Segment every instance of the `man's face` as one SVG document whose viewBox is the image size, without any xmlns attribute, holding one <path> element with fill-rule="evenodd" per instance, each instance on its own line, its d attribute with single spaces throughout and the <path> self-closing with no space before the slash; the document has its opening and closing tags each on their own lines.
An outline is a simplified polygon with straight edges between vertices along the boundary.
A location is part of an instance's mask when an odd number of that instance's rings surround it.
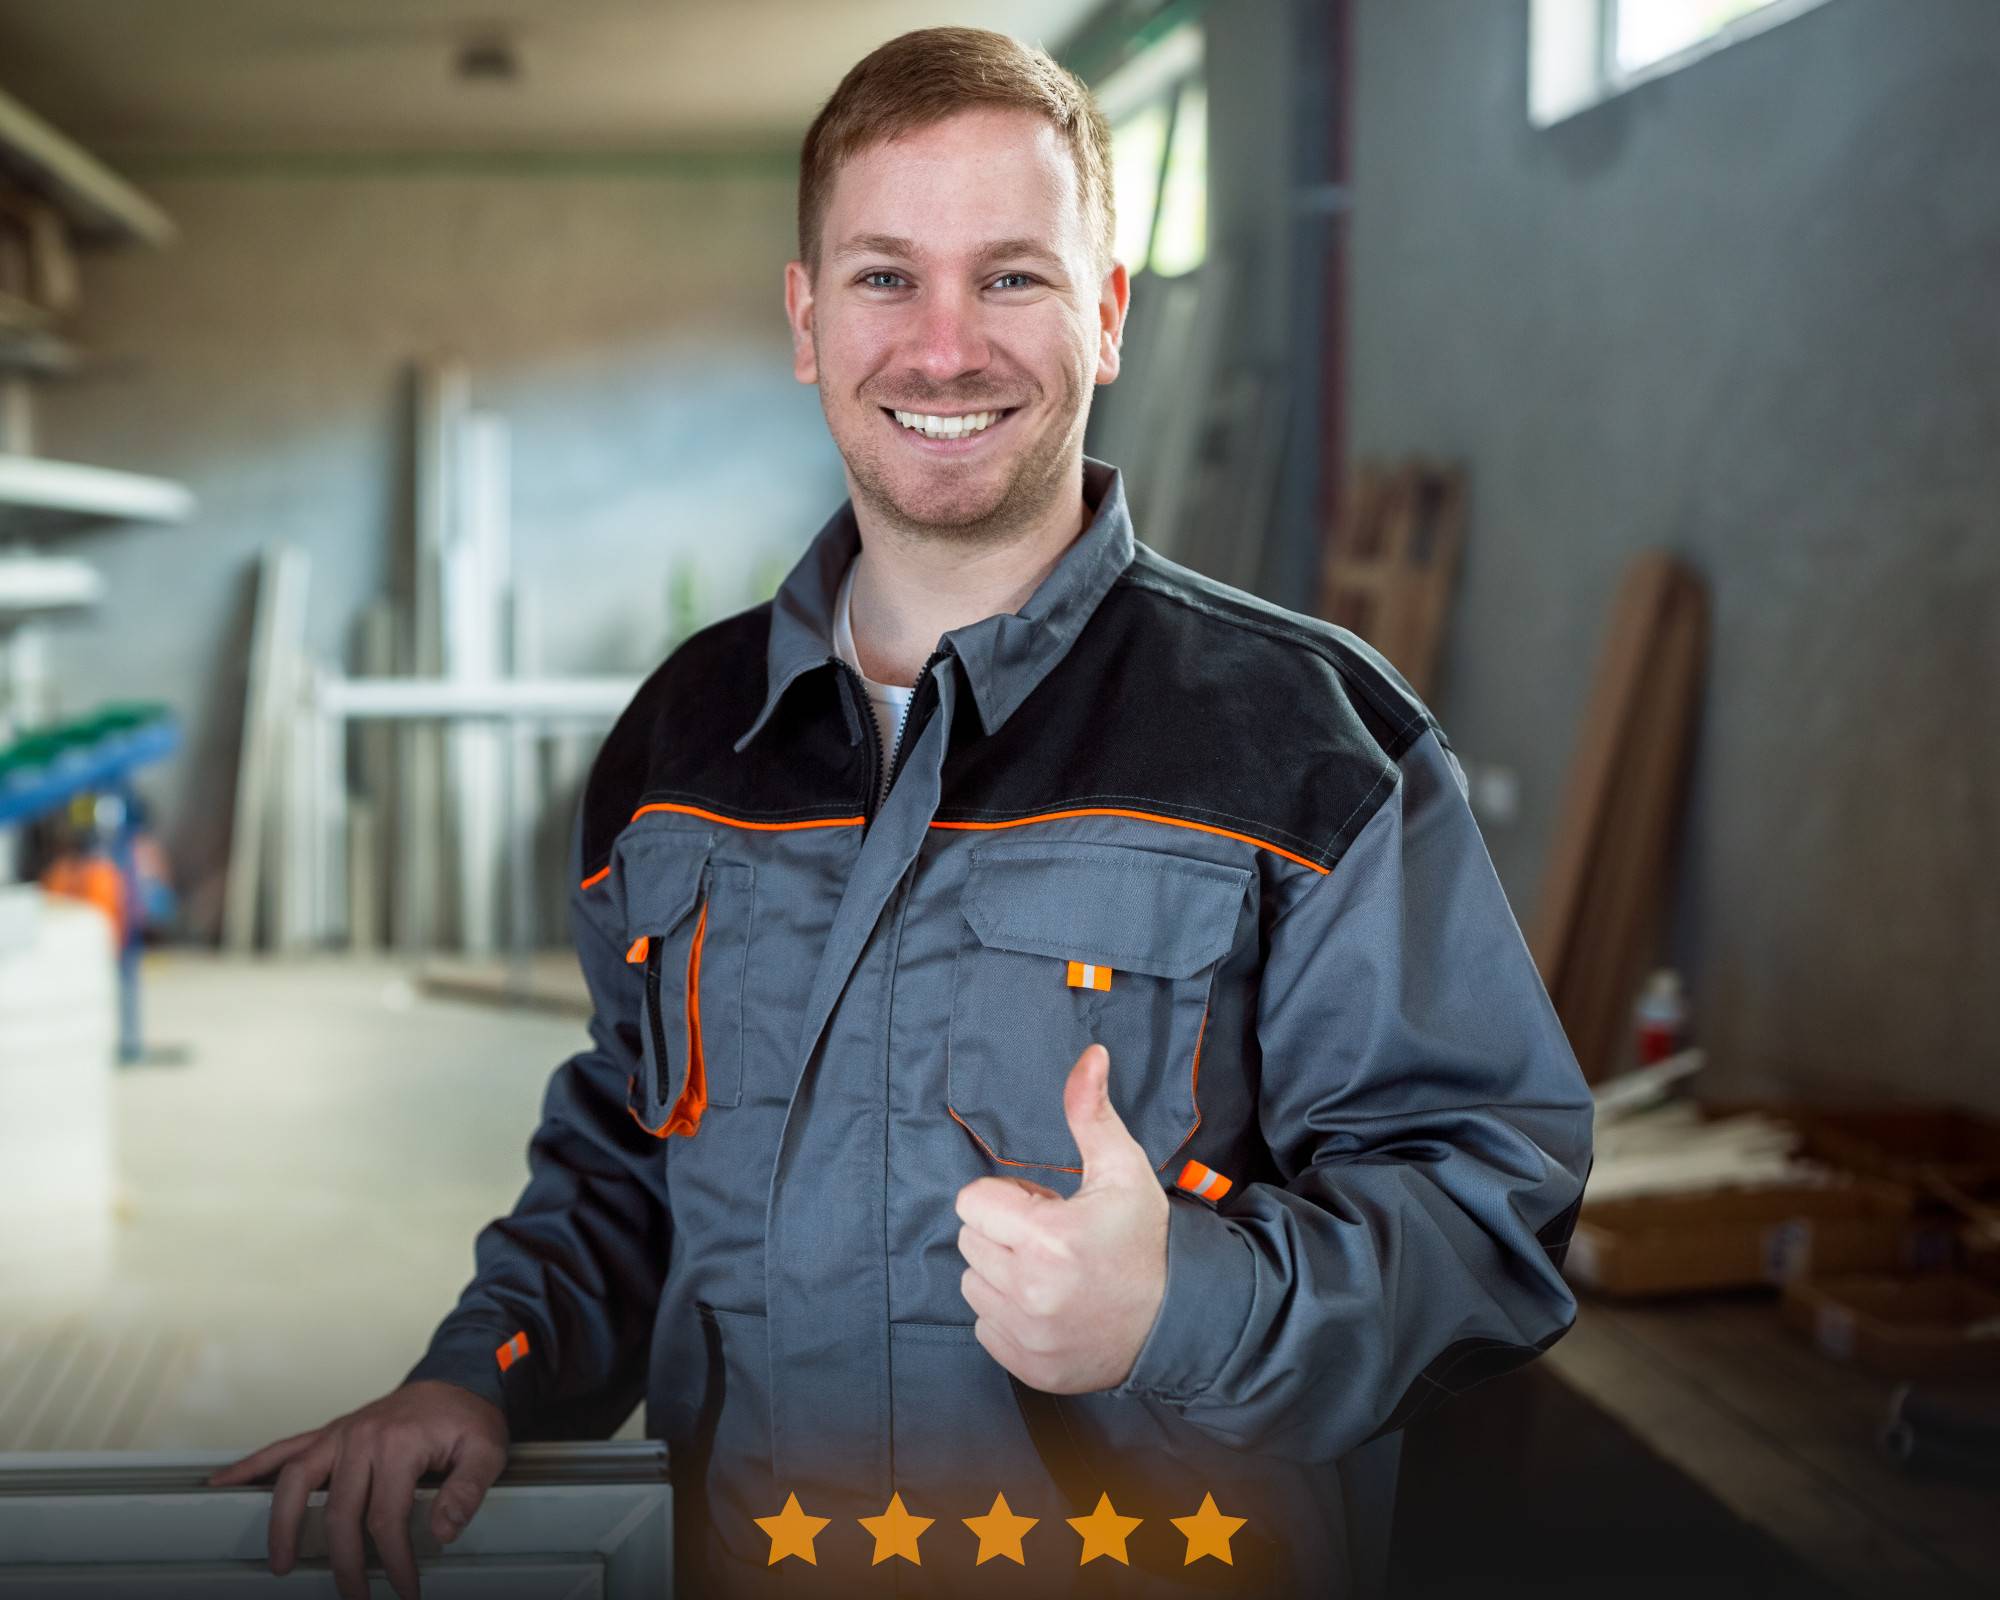
<svg viewBox="0 0 2000 1600">
<path fill-rule="evenodd" d="M 838 171 L 823 220 L 821 262 L 815 278 L 797 261 L 787 267 L 787 305 L 794 336 L 796 377 L 816 385 L 855 498 L 907 532 L 971 539 L 1003 538 L 1029 523 L 1069 489 L 1094 385 L 1115 379 L 1128 288 L 1122 264 L 1099 278 L 1073 161 L 1056 128 L 1032 112 L 982 107 L 861 151 Z M 943 419 L 963 436 L 938 439 L 896 417 Z M 996 419 L 972 432 L 982 413 Z"/>
</svg>

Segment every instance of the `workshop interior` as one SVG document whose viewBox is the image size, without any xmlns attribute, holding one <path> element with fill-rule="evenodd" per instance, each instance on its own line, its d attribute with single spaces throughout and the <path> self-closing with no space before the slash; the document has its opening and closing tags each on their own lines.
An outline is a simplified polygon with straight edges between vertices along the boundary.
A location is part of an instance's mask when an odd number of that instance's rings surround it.
<svg viewBox="0 0 2000 1600">
<path fill-rule="evenodd" d="M 399 1383 L 472 1272 L 474 1235 L 513 1204 L 551 1069 L 584 1045 L 592 1008 L 571 938 L 572 829 L 599 744 L 652 671 L 704 627 L 768 602 L 849 489 L 814 388 L 795 379 L 782 269 L 795 254 L 800 139 L 848 66 L 905 28 L 966 24 L 1038 44 L 1090 86 L 1113 134 L 1117 253 L 1131 284 L 1119 377 L 1093 394 L 1084 451 L 1120 469 L 1136 538 L 1173 563 L 1356 634 L 1390 663 L 1448 734 L 1487 853 L 1594 1100 L 1594 1161 L 1562 1266 L 1577 1320 L 1540 1358 L 1457 1392 L 1405 1428 L 1385 1592 L 1972 1597 L 2000 1584 L 2000 296 L 2000 6 L 1989 0 L 760 0 L 0 0 L 0 1594 L 113 1558 L 49 1543 L 64 1495 L 99 1495 L 121 1559 L 251 1567 L 257 1497 L 203 1493 L 201 1470 L 349 1410 Z M 663 1554 L 661 1467 L 638 1408 L 610 1439 L 529 1448 L 516 1492 L 570 1542 L 487 1590 L 432 1552 L 426 1593 L 639 1593 Z"/>
</svg>

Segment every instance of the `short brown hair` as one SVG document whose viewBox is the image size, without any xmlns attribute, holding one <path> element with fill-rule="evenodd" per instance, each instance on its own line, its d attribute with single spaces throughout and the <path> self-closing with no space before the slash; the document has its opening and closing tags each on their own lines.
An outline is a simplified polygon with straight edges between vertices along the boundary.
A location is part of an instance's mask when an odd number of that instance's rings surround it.
<svg viewBox="0 0 2000 1600">
<path fill-rule="evenodd" d="M 1068 144 L 1076 170 L 1085 220 L 1099 257 L 1098 272 L 1110 269 L 1116 234 L 1109 127 L 1085 84 L 1044 52 L 998 32 L 960 27 L 938 27 L 908 32 L 878 47 L 848 72 L 809 128 L 803 144 L 798 199 L 799 255 L 810 273 L 817 275 L 824 215 L 840 165 L 860 151 L 978 106 L 1032 110 L 1047 117 Z"/>
</svg>

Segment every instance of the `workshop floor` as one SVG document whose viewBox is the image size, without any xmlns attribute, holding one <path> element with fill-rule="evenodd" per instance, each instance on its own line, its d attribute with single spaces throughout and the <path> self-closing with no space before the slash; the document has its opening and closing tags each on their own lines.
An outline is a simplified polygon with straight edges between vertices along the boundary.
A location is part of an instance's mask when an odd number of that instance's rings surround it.
<svg viewBox="0 0 2000 1600">
<path fill-rule="evenodd" d="M 147 961 L 145 1036 L 161 1060 L 119 1071 L 114 1090 L 119 1202 L 108 1255 L 82 1269 L 7 1270 L 9 1314 L 0 1328 L 0 1450 L 246 1449 L 319 1424 L 394 1387 L 473 1272 L 472 1239 L 484 1222 L 510 1208 L 526 1177 L 525 1148 L 550 1070 L 586 1039 L 576 1018 L 423 996 L 395 964 L 344 960 L 238 963 L 170 952 Z"/>
</svg>

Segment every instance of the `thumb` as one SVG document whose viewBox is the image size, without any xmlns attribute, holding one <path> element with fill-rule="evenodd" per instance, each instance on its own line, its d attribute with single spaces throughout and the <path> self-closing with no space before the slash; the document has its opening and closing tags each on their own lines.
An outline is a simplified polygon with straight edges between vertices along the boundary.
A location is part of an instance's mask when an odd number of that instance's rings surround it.
<svg viewBox="0 0 2000 1600">
<path fill-rule="evenodd" d="M 1151 1178 L 1151 1164 L 1110 1101 L 1108 1093 L 1109 1054 L 1101 1044 L 1092 1044 L 1080 1055 L 1067 1078 L 1064 1091 L 1064 1110 L 1067 1123 L 1082 1160 L 1083 1176 L 1080 1188 L 1101 1187 L 1108 1183 Z"/>
<path fill-rule="evenodd" d="M 483 1451 L 462 1451 L 435 1497 L 430 1519 L 433 1534 L 441 1543 L 449 1543 L 459 1536 L 482 1504 L 486 1493 L 505 1466 L 505 1452 L 497 1452 L 497 1459 Z"/>
</svg>

